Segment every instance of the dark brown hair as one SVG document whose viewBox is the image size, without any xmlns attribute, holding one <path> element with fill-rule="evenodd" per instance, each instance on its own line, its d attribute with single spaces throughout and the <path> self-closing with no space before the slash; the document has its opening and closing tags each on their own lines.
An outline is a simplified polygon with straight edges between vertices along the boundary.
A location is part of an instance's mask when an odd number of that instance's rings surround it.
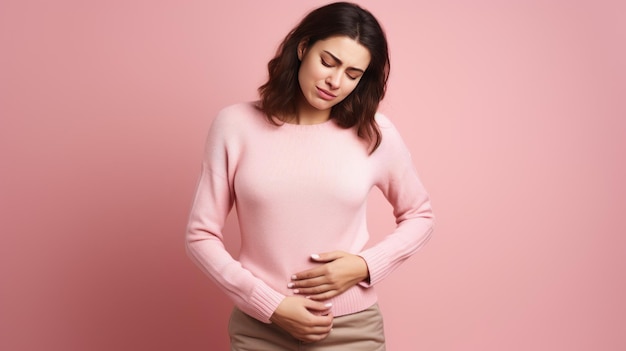
<svg viewBox="0 0 626 351">
<path fill-rule="evenodd" d="M 368 67 L 354 90 L 343 101 L 332 107 L 331 116 L 340 127 L 347 128 L 356 127 L 357 135 L 371 143 L 371 153 L 380 145 L 382 135 L 375 121 L 375 114 L 381 101 L 385 95 L 390 66 L 386 36 L 378 21 L 371 13 L 352 3 L 337 2 L 313 10 L 287 35 L 279 47 L 275 57 L 268 62 L 269 80 L 258 89 L 260 96 L 259 109 L 264 112 L 271 122 L 276 123 L 275 118 L 282 120 L 286 117 L 296 113 L 297 96 L 300 92 L 298 77 L 300 62 L 297 55 L 298 44 L 305 41 L 310 48 L 316 41 L 335 36 L 346 36 L 356 41 L 368 49 L 371 58 Z"/>
</svg>

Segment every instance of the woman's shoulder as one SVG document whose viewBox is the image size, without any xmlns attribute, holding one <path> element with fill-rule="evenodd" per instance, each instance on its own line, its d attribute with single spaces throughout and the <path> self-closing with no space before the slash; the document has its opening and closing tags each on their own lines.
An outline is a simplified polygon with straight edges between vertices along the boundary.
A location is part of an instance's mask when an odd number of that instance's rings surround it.
<svg viewBox="0 0 626 351">
<path fill-rule="evenodd" d="M 377 111 L 375 118 L 375 120 L 379 128 L 382 135 L 381 145 L 379 147 L 381 153 L 396 153 L 400 150 L 406 149 L 406 146 L 402 136 L 391 119 L 384 114 Z"/>
<path fill-rule="evenodd" d="M 253 128 L 264 121 L 265 117 L 261 111 L 255 106 L 257 106 L 255 102 L 241 102 L 226 106 L 219 110 L 212 123 L 212 128 L 221 130 L 224 132 L 234 132 L 241 131 L 247 128 Z"/>
<path fill-rule="evenodd" d="M 375 121 L 380 130 L 383 135 L 384 136 L 390 134 L 397 135 L 399 136 L 398 132 L 395 125 L 394 124 L 391 119 L 384 114 L 380 112 L 377 112 L 375 116 Z"/>
<path fill-rule="evenodd" d="M 248 120 L 255 120 L 262 116 L 262 112 L 257 108 L 257 102 L 240 102 L 223 107 L 218 113 L 215 120 L 221 123 L 231 122 L 232 123 L 239 123 Z"/>
</svg>

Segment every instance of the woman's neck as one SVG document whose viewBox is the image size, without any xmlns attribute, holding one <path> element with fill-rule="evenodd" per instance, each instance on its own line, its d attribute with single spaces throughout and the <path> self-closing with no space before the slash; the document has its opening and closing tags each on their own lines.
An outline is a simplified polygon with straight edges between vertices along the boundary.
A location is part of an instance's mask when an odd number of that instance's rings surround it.
<svg viewBox="0 0 626 351">
<path fill-rule="evenodd" d="M 324 110 L 320 110 L 315 108 L 309 104 L 302 98 L 299 103 L 297 108 L 296 115 L 286 121 L 287 123 L 308 125 L 315 124 L 323 123 L 329 120 L 331 109 Z"/>
</svg>

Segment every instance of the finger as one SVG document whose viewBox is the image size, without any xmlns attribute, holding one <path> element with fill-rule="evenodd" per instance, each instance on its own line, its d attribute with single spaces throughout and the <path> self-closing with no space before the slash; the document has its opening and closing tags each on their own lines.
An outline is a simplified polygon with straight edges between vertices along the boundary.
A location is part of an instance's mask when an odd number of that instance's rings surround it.
<svg viewBox="0 0 626 351">
<path fill-rule="evenodd" d="M 334 286 L 329 284 L 324 284 L 318 286 L 307 288 L 294 288 L 292 291 L 294 294 L 301 295 L 308 297 L 312 296 L 317 295 L 323 294 L 338 289 Z M 319 300 L 319 298 L 315 299 Z"/>
<path fill-rule="evenodd" d="M 308 299 L 304 299 L 303 303 L 304 307 L 311 311 L 327 311 L 331 309 L 333 305 L 329 302 L 327 303 L 323 303 L 321 302 Z"/>
<path fill-rule="evenodd" d="M 291 282 L 287 284 L 287 287 L 291 289 L 307 288 L 311 288 L 327 284 L 330 282 L 326 276 L 320 276 L 318 277 L 305 279 L 297 280 Z"/>
<path fill-rule="evenodd" d="M 319 327 L 317 328 L 312 328 L 292 334 L 293 336 L 302 341 L 307 342 L 312 342 L 321 340 L 327 337 L 331 331 L 332 327 Z"/>
<path fill-rule="evenodd" d="M 331 312 L 327 312 L 327 313 L 323 315 L 319 315 L 314 318 L 316 318 L 315 322 L 313 326 L 311 326 L 311 332 L 318 333 L 324 333 L 329 332 L 332 327 L 333 323 L 333 317 Z"/>
<path fill-rule="evenodd" d="M 346 253 L 342 251 L 330 251 L 332 252 L 319 253 L 313 254 L 310 256 L 313 261 L 320 262 L 330 262 L 342 257 L 345 256 Z"/>
<path fill-rule="evenodd" d="M 292 275 L 291 278 L 292 281 L 321 277 L 325 275 L 327 271 L 325 267 L 324 266 L 320 266 L 320 267 L 313 268 L 308 270 L 299 272 Z"/>
<path fill-rule="evenodd" d="M 313 328 L 297 336 L 298 339 L 305 342 L 312 342 L 321 340 L 327 337 L 330 333 L 332 329 L 332 320 L 331 323 L 326 326 Z"/>
<path fill-rule="evenodd" d="M 312 314 L 312 321 L 309 325 L 327 326 L 332 324 L 332 303 L 327 302 L 319 301 L 313 299 L 305 298 L 306 302 L 304 305 L 308 312 Z"/>
<path fill-rule="evenodd" d="M 330 310 L 325 310 L 327 311 L 319 312 L 324 314 L 315 314 L 312 320 L 310 325 L 306 329 L 306 334 L 325 334 L 329 333 L 333 326 L 334 316 Z M 330 305 L 329 303 L 325 305 Z"/>
</svg>

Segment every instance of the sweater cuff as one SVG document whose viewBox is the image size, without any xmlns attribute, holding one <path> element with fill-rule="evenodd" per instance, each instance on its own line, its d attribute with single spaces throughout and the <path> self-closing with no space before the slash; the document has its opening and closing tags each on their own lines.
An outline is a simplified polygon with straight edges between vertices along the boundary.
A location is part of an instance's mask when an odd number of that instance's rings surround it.
<svg viewBox="0 0 626 351">
<path fill-rule="evenodd" d="M 383 250 L 378 250 L 375 246 L 358 254 L 366 261 L 369 273 L 369 282 L 361 282 L 360 285 L 365 287 L 369 287 L 374 285 L 380 281 L 385 275 L 383 271 L 383 267 L 388 267 L 389 260 L 384 253 Z"/>
<path fill-rule="evenodd" d="M 249 314 L 260 321 L 267 324 L 271 323 L 270 318 L 279 305 L 285 297 L 285 296 L 266 286 L 257 286 L 250 297 L 250 300 L 252 311 L 249 311 Z"/>
</svg>

